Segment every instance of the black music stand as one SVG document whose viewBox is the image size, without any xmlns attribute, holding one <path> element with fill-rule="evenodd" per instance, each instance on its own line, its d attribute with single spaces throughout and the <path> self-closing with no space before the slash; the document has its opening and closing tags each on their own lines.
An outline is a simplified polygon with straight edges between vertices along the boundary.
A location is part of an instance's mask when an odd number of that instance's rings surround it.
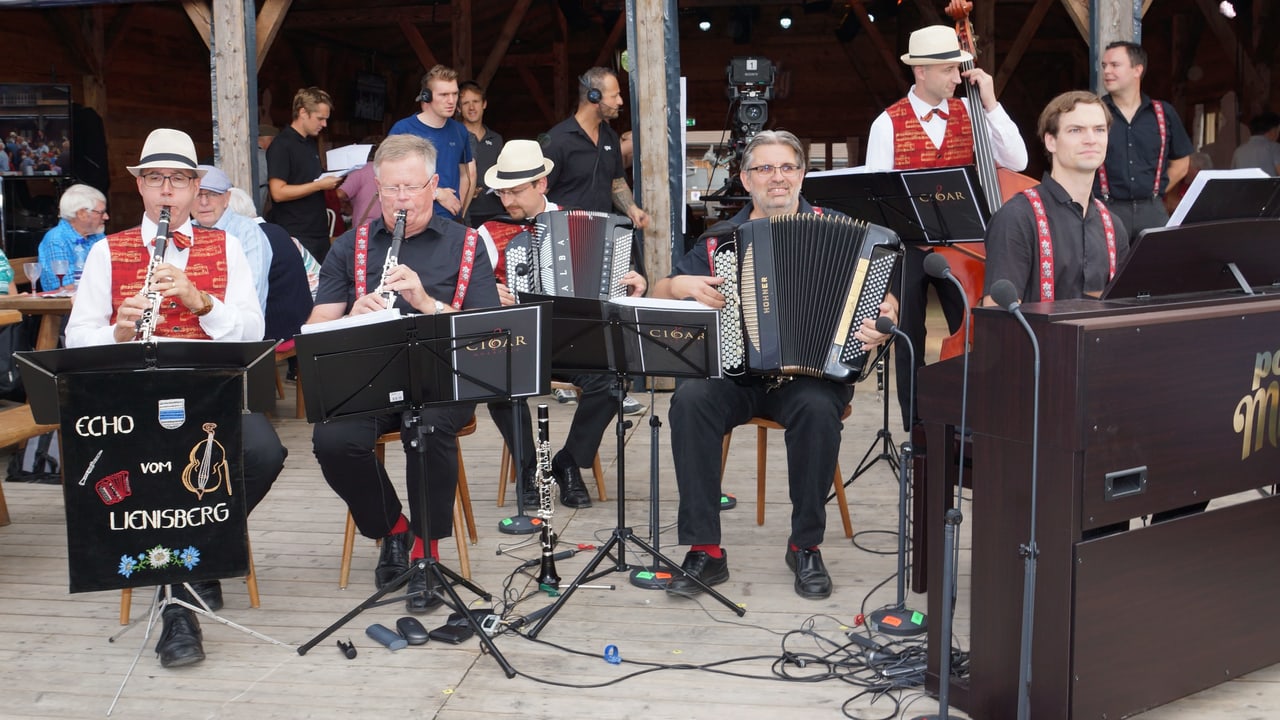
<svg viewBox="0 0 1280 720">
<path fill-rule="evenodd" d="M 1156 298 L 1191 297 L 1200 294 L 1238 292 L 1241 296 L 1275 292 L 1280 286 L 1280 255 L 1275 248 L 1276 238 L 1280 233 L 1280 219 L 1267 218 L 1223 221 L 1148 229 L 1141 232 L 1100 297 L 1113 302 L 1144 303 Z"/>
<path fill-rule="evenodd" d="M 553 365 L 558 371 L 613 375 L 617 411 L 615 423 L 618 451 L 617 523 L 608 540 L 527 635 L 535 639 L 579 586 L 614 572 L 632 573 L 636 568 L 626 562 L 626 542 L 633 543 L 653 559 L 653 567 L 639 569 L 655 576 L 680 566 L 662 553 L 655 545 L 640 539 L 626 523 L 625 456 L 625 432 L 628 425 L 622 408 L 632 376 L 666 376 L 700 378 L 719 376 L 717 311 L 676 311 L 677 303 L 659 301 L 627 300 L 604 302 L 568 297 L 544 298 L 553 302 Z M 741 617 L 746 611 L 719 592 L 694 578 L 710 595 Z M 613 566 L 596 572 L 601 562 L 612 555 Z M 649 331 L 668 332 L 666 338 L 653 336 Z M 656 479 L 656 469 L 651 468 L 651 479 Z M 650 491 L 657 493 L 656 481 Z"/>
<path fill-rule="evenodd" d="M 832 208 L 853 217 L 890 228 L 905 242 L 934 245 L 948 245 L 982 241 L 990 215 L 975 167 L 968 165 L 959 167 L 862 173 L 841 171 L 812 173 L 806 176 L 802 188 L 802 195 L 814 205 Z"/>
<path fill-rule="evenodd" d="M 402 433 L 407 433 L 416 452 L 425 454 L 424 437 L 435 429 L 423 426 L 422 410 L 432 407 L 545 393 L 549 384 L 543 335 L 549 319 L 544 306 L 530 305 L 433 316 L 416 315 L 376 324 L 327 332 L 302 334 L 296 338 L 300 373 L 311 376 L 305 385 L 309 421 L 320 422 L 392 412 L 402 412 Z M 407 598 L 403 596 L 383 600 L 415 572 L 427 572 L 445 605 L 463 616 L 509 679 L 517 674 L 453 588 L 455 582 L 488 602 L 493 596 L 428 554 L 297 650 L 302 655 L 366 609 Z M 430 537 L 425 457 L 418 458 L 421 474 L 415 514 L 421 518 L 424 536 Z M 465 359 L 468 372 L 458 369 Z"/>
</svg>

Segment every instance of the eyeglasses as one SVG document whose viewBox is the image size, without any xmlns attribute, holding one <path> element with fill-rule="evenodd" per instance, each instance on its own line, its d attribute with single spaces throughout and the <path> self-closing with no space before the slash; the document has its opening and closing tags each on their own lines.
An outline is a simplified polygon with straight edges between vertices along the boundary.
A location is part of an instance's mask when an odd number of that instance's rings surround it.
<svg viewBox="0 0 1280 720">
<path fill-rule="evenodd" d="M 801 170 L 801 167 L 795 164 L 784 164 L 780 165 L 761 165 L 748 168 L 746 170 L 760 177 L 768 177 L 773 175 L 775 171 L 780 171 L 784 176 L 789 177 L 793 176 Z"/>
<path fill-rule="evenodd" d="M 398 186 L 379 186 L 378 193 L 383 197 L 397 197 L 403 194 L 410 197 L 414 197 L 422 193 L 428 186 L 426 185 L 400 185 Z"/>
<path fill-rule="evenodd" d="M 533 187 L 533 183 L 527 183 L 525 184 L 514 188 L 504 189 L 496 189 L 492 192 L 500 199 L 504 199 L 510 197 L 514 197 Z"/>
<path fill-rule="evenodd" d="M 91 214 L 101 216 L 106 215 L 107 211 L 104 209 L 100 210 L 96 209 L 90 209 L 86 210 Z"/>
<path fill-rule="evenodd" d="M 168 175 L 157 173 L 150 173 L 142 176 L 145 186 L 153 188 L 161 188 L 167 179 L 173 189 L 183 189 L 189 186 L 194 178 L 191 176 L 183 174 L 176 174 Z"/>
</svg>

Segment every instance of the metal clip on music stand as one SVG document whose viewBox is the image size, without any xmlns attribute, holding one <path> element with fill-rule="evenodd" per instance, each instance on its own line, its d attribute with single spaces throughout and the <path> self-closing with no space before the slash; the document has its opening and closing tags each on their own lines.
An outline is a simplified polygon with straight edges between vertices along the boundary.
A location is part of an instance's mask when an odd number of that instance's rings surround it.
<svg viewBox="0 0 1280 720">
<path fill-rule="evenodd" d="M 410 447 L 420 454 L 425 453 L 424 439 L 435 428 L 423 426 L 422 411 L 432 407 L 510 398 L 519 394 L 517 384 L 529 386 L 529 395 L 547 391 L 549 380 L 542 341 L 547 316 L 541 306 L 533 305 L 436 316 L 416 316 L 348 329 L 297 336 L 299 372 L 310 376 L 306 382 L 308 421 L 318 422 L 393 412 L 402 412 L 402 433 L 408 433 Z M 445 605 L 466 618 L 487 652 L 492 655 L 509 679 L 517 674 L 463 603 L 452 584 L 457 583 L 486 601 L 493 600 L 490 594 L 427 554 L 407 570 L 298 649 L 302 655 L 366 609 L 405 598 L 381 599 L 417 572 L 427 572 Z M 425 457 L 419 457 L 419 491 L 413 499 L 425 536 L 430 537 Z M 497 343 L 499 350 L 482 358 L 467 357 L 469 372 L 458 370 L 458 362 L 469 348 L 482 348 Z M 524 336 L 527 348 L 538 354 L 513 368 L 513 339 Z M 513 377 L 513 369 L 522 374 L 519 379 Z"/>
<path fill-rule="evenodd" d="M 678 376 L 696 378 L 719 376 L 717 342 L 706 340 L 718 338 L 715 311 L 698 312 L 696 321 L 673 322 L 668 309 L 568 297 L 542 298 L 553 301 L 553 364 L 557 371 L 613 375 L 617 412 L 615 424 L 617 441 L 618 482 L 617 523 L 608 540 L 527 635 L 535 639 L 578 587 L 610 573 L 639 571 L 657 575 L 661 568 L 679 568 L 678 564 L 661 553 L 657 546 L 656 510 L 650 520 L 655 529 L 652 544 L 638 537 L 626 523 L 625 452 L 625 433 L 629 423 L 624 419 L 623 404 L 632 376 Z M 651 568 L 638 568 L 627 563 L 625 551 L 627 541 L 632 543 L 654 559 Z M 649 330 L 678 330 L 702 336 L 672 342 L 653 337 Z M 694 578 L 713 597 L 741 617 L 746 611 L 723 595 Z M 657 493 L 656 466 L 651 471 L 651 493 Z M 613 565 L 597 572 L 597 568 L 606 557 L 613 557 Z"/>
</svg>

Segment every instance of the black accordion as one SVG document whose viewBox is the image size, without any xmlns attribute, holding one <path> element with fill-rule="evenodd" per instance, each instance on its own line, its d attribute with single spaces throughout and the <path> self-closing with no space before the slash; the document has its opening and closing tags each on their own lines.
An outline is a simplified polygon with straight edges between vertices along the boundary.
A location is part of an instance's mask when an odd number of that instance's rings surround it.
<svg viewBox="0 0 1280 720">
<path fill-rule="evenodd" d="M 541 212 L 535 219 L 530 231 L 513 237 L 506 249 L 506 264 L 510 289 L 519 294 L 531 293 L 548 296 L 590 298 L 605 300 L 626 296 L 626 289 L 619 280 L 630 269 L 633 230 L 629 218 L 607 213 L 576 210 L 566 211 Z"/>
<path fill-rule="evenodd" d="M 745 222 L 730 237 L 721 238 L 712 252 L 713 274 L 724 279 L 720 289 L 726 299 L 721 318 L 721 360 L 725 375 L 813 376 L 841 382 L 857 382 L 867 377 L 875 363 L 854 335 L 864 319 L 876 318 L 903 250 L 898 236 L 887 228 L 842 216 L 806 213 L 773 217 Z"/>
</svg>

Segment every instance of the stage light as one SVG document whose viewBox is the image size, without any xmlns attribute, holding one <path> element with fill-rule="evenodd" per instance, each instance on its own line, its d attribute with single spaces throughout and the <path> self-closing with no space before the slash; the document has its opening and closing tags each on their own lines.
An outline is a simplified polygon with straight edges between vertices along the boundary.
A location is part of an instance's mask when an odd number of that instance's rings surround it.
<svg viewBox="0 0 1280 720">
<path fill-rule="evenodd" d="M 704 32 L 709 32 L 712 27 L 712 23 L 710 17 L 707 13 L 700 13 L 698 17 L 698 28 Z"/>
<path fill-rule="evenodd" d="M 790 10 L 784 7 L 779 16 L 779 26 L 784 30 L 789 30 L 792 26 L 793 19 Z"/>
</svg>

